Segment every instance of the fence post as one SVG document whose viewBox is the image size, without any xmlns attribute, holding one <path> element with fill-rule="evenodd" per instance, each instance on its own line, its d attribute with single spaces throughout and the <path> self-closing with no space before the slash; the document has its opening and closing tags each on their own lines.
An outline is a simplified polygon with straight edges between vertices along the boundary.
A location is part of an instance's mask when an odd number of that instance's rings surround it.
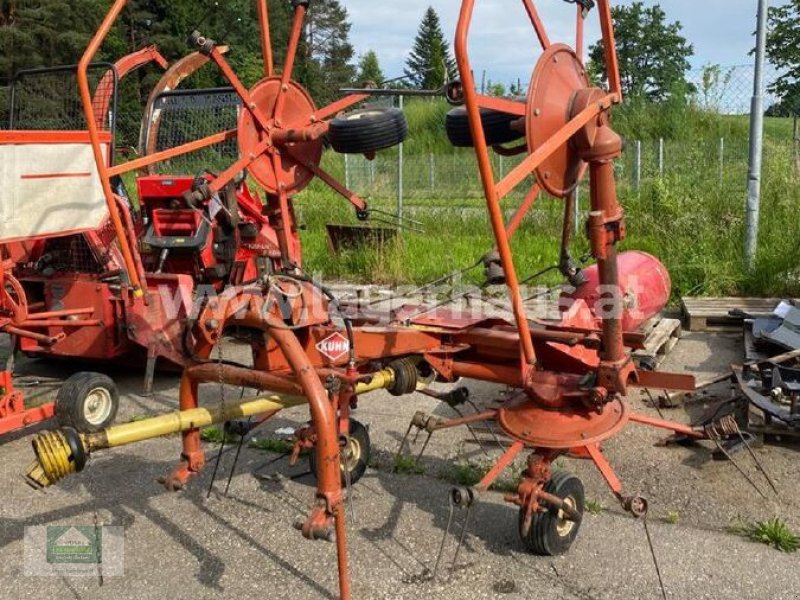
<svg viewBox="0 0 800 600">
<path fill-rule="evenodd" d="M 753 94 L 750 119 L 750 140 L 746 213 L 746 224 L 745 257 L 747 270 L 752 271 L 755 265 L 758 243 L 758 232 L 760 204 L 763 140 L 763 125 L 764 113 L 763 109 L 764 69 L 766 49 L 767 23 L 768 4 L 767 0 L 759 0 L 758 7 L 758 22 Z"/>
<path fill-rule="evenodd" d="M 503 155 L 499 155 L 499 175 L 500 179 L 504 178 L 505 175 L 504 170 L 504 159 Z"/>
<path fill-rule="evenodd" d="M 720 188 L 722 188 L 724 184 L 724 170 L 725 148 L 725 141 L 724 137 L 721 137 L 719 145 L 719 180 Z"/>
<path fill-rule="evenodd" d="M 636 140 L 634 143 L 635 154 L 634 159 L 635 159 L 634 170 L 634 186 L 635 190 L 639 191 L 641 184 L 642 149 L 642 145 L 640 140 Z"/>
<path fill-rule="evenodd" d="M 347 189 L 351 189 L 350 168 L 350 162 L 349 158 L 350 158 L 348 154 L 344 154 L 344 160 L 345 182 L 345 186 Z"/>
<path fill-rule="evenodd" d="M 658 166 L 659 178 L 662 178 L 664 174 L 664 139 L 659 137 L 658 152 Z"/>
<path fill-rule="evenodd" d="M 429 173 L 430 191 L 433 195 L 435 192 L 435 158 L 433 153 L 429 153 Z"/>
<path fill-rule="evenodd" d="M 401 142 L 398 147 L 398 162 L 397 166 L 398 170 L 397 178 L 397 214 L 398 218 L 402 218 L 403 214 L 403 172 L 404 154 L 403 143 Z M 404 106 L 404 98 L 401 94 L 399 97 L 399 107 L 402 112 Z"/>
<path fill-rule="evenodd" d="M 575 200 L 573 210 L 573 219 L 574 231 L 576 236 L 580 234 L 581 225 L 580 220 L 580 184 L 577 185 L 574 193 L 575 195 Z"/>
</svg>

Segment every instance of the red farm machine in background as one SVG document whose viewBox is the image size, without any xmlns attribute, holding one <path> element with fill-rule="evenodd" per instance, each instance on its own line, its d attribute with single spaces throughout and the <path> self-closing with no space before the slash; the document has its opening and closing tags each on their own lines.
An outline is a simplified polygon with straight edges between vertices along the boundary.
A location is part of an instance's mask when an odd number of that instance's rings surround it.
<svg viewBox="0 0 800 600">
<path fill-rule="evenodd" d="M 632 362 L 630 350 L 644 343 L 641 335 L 630 330 L 663 308 L 669 297 L 669 276 L 656 258 L 640 253 L 617 254 L 617 245 L 626 235 L 623 210 L 617 199 L 613 163 L 622 153 L 622 141 L 610 125 L 610 111 L 622 98 L 609 0 L 572 0 L 577 26 L 575 48 L 551 42 L 532 0 L 519 2 L 542 49 L 525 99 L 494 98 L 477 93 L 467 47 L 475 0 L 463 0 L 454 45 L 461 79 L 442 91 L 450 102 L 461 106 L 448 116 L 450 139 L 474 148 L 496 247 L 483 258 L 488 283 L 505 284 L 513 320 L 456 311 L 445 305 L 424 306 L 412 299 L 389 314 L 358 302 L 345 303 L 305 274 L 297 257 L 293 199 L 315 176 L 350 201 L 360 217 L 369 217 L 368 205 L 319 166 L 325 137 L 337 151 L 371 154 L 406 137 L 405 121 L 393 110 L 361 110 L 336 116 L 384 90 L 358 90 L 321 109 L 292 75 L 309 1 L 292 0 L 294 18 L 282 70 L 274 66 L 266 1 L 257 0 L 264 59 L 264 79 L 247 90 L 225 59 L 223 46 L 197 31 L 190 36 L 190 47 L 218 67 L 238 98 L 240 110 L 236 127 L 160 149 L 123 165 L 110 166 L 103 151 L 108 139 L 94 118 L 87 81 L 87 68 L 127 2 L 116 0 L 84 55 L 78 73 L 89 130 L 81 134 L 94 153 L 97 178 L 115 237 L 113 306 L 125 316 L 125 342 L 186 363 L 180 390 L 180 410 L 170 418 L 139 421 L 84 435 L 68 427 L 42 433 L 33 441 L 37 458 L 27 472 L 32 483 L 46 487 L 81 469 L 92 452 L 173 432 L 183 433 L 180 463 L 164 480 L 168 489 L 180 489 L 205 466 L 199 427 L 246 417 L 259 417 L 239 430 L 245 432 L 287 406 L 308 402 L 311 423 L 297 433 L 297 447 L 312 447 L 317 484 L 316 501 L 300 528 L 307 539 L 336 539 L 341 597 L 350 598 L 343 490 L 363 473 L 369 441 L 365 428 L 350 417 L 362 394 L 382 388 L 399 397 L 423 389 L 434 380 L 453 382 L 465 377 L 510 387 L 483 411 L 451 421 L 422 417 L 411 424 L 429 431 L 485 421 L 510 442 L 494 467 L 474 488 L 452 490 L 451 504 L 467 509 L 523 451 L 529 454 L 517 491 L 506 498 L 518 507 L 519 536 L 534 553 L 554 554 L 566 551 L 577 534 L 583 511 L 583 486 L 578 478 L 550 467 L 558 457 L 592 460 L 625 510 L 638 517 L 648 511 L 645 499 L 625 492 L 602 447 L 632 421 L 698 439 L 706 438 L 705 428 L 654 419 L 633 411 L 624 398 L 632 388 L 693 390 L 693 376 L 642 370 Z M 165 321 L 153 284 L 189 280 L 192 276 L 158 271 L 187 268 L 168 246 L 153 244 L 148 258 L 136 251 L 137 242 L 155 237 L 165 227 L 187 232 L 199 224 L 189 212 L 159 215 L 137 226 L 127 205 L 114 190 L 114 178 L 236 138 L 239 156 L 214 174 L 174 184 L 187 193 L 172 197 L 164 181 L 139 180 L 140 193 L 167 196 L 157 211 L 225 205 L 231 185 L 240 195 L 244 170 L 265 191 L 264 213 L 277 237 L 277 251 L 269 270 L 250 282 L 234 278 L 224 296 L 207 298 L 175 338 L 184 314 Z M 528 314 L 510 240 L 541 191 L 565 201 L 562 272 L 578 285 L 560 322 L 541 321 Z M 574 189 L 587 175 L 591 189 L 587 231 L 595 265 L 581 273 L 570 263 L 568 249 Z M 596 5 L 602 32 L 608 90 L 591 85 L 582 62 L 584 20 Z M 208 383 L 242 386 L 276 393 L 214 408 L 198 407 L 199 386 Z M 253 365 L 218 362 L 225 329 L 232 327 L 249 332 Z M 515 216 L 507 224 L 500 203 L 533 174 L 536 180 Z M 489 158 L 491 152 L 524 155 L 520 164 L 498 181 Z M 185 338 L 186 356 L 175 343 Z"/>
</svg>

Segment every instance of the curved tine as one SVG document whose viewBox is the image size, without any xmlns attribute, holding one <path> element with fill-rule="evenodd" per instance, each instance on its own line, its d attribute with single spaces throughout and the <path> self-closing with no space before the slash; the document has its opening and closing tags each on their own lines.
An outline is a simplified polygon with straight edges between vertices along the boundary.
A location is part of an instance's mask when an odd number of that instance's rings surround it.
<svg viewBox="0 0 800 600">
<path fill-rule="evenodd" d="M 523 0 L 523 4 L 530 19 L 538 38 L 543 50 L 546 50 L 550 45 L 550 41 L 543 24 L 540 18 L 537 10 L 532 0 Z"/>
</svg>

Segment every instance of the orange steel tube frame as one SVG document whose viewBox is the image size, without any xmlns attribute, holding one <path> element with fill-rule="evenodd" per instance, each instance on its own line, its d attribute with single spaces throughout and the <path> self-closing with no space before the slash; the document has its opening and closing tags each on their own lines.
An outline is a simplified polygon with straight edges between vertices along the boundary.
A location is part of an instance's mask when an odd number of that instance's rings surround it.
<svg viewBox="0 0 800 600">
<path fill-rule="evenodd" d="M 268 0 L 257 0 L 258 15 L 261 33 L 261 37 L 262 53 L 264 61 L 264 72 L 266 77 L 271 77 L 274 70 L 273 56 L 271 42 L 269 23 L 269 15 Z"/>
<path fill-rule="evenodd" d="M 97 168 L 106 202 L 115 232 L 123 257 L 128 278 L 133 290 L 134 297 L 142 297 L 144 292 L 133 255 L 133 251 L 128 241 L 111 185 L 109 171 L 103 155 L 98 124 L 96 124 L 88 78 L 88 69 L 103 42 L 126 4 L 128 0 L 115 0 L 80 60 L 77 71 L 77 79 L 90 139 Z"/>
<path fill-rule="evenodd" d="M 527 177 L 547 158 L 600 113 L 621 100 L 621 89 L 609 0 L 598 0 L 598 4 L 604 43 L 606 48 L 606 61 L 611 92 L 599 102 L 593 103 L 573 118 L 543 145 L 531 154 L 499 183 L 495 180 L 485 136 L 481 124 L 480 107 L 495 108 L 496 101 L 479 95 L 476 91 L 474 77 L 468 54 L 467 43 L 476 0 L 462 0 L 455 41 L 455 54 L 463 86 L 465 103 L 467 111 L 479 169 L 493 232 L 506 276 L 514 316 L 520 335 L 520 349 L 525 363 L 532 366 L 536 365 L 536 356 L 531 339 L 529 325 L 510 246 L 509 237 L 519 223 L 514 223 L 507 230 L 499 202 Z M 543 49 L 549 45 L 549 39 L 539 18 L 533 0 L 521 0 Z M 576 37 L 581 46 L 583 41 L 582 22 L 576 32 Z M 513 113 L 518 114 L 520 103 L 513 103 L 519 108 Z"/>
<path fill-rule="evenodd" d="M 253 298 L 242 315 L 239 304 L 231 303 L 219 332 L 229 325 L 237 324 L 263 331 L 276 343 L 294 374 L 295 379 L 308 401 L 316 438 L 315 449 L 318 467 L 317 478 L 317 498 L 324 503 L 325 514 L 333 518 L 336 532 L 340 594 L 343 599 L 348 599 L 350 589 L 340 468 L 340 451 L 336 412 L 320 379 L 303 347 L 294 332 L 265 309 L 265 298 Z M 198 367 L 185 369 L 180 388 L 180 410 L 186 410 L 198 407 L 198 383 L 205 381 L 221 381 L 237 384 L 241 384 L 242 370 L 219 364 L 216 369 Z M 193 429 L 183 433 L 183 454 L 185 462 L 177 471 L 186 479 L 191 473 L 202 468 L 204 460 L 199 429 Z M 211 351 L 211 346 L 203 344 L 198 353 L 207 357 Z"/>
</svg>

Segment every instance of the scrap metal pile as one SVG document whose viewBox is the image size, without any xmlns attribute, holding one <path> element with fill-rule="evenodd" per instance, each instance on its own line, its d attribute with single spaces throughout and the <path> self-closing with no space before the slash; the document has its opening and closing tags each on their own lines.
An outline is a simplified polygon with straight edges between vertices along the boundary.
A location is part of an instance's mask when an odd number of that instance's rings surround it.
<svg viewBox="0 0 800 600">
<path fill-rule="evenodd" d="M 671 288 L 666 268 L 648 254 L 616 252 L 626 233 L 623 209 L 617 199 L 613 167 L 624 146 L 610 124 L 610 112 L 622 97 L 609 0 L 597 0 L 609 89 L 592 86 L 582 62 L 584 21 L 596 5 L 590 0 L 576 1 L 576 48 L 551 42 L 532 0 L 520 1 L 542 49 L 525 99 L 496 98 L 478 94 L 467 47 L 475 0 L 463 0 L 454 43 L 460 77 L 442 92 L 456 108 L 449 118 L 451 138 L 474 148 L 496 247 L 483 259 L 488 283 L 505 285 L 513 320 L 458 314 L 447 306 L 406 305 L 391 314 L 339 299 L 302 270 L 293 199 L 316 177 L 349 201 L 363 221 L 375 211 L 320 166 L 326 139 L 335 151 L 368 155 L 403 141 L 408 129 L 398 110 L 367 108 L 344 113 L 367 100 L 372 90 L 356 90 L 321 108 L 292 76 L 309 0 L 292 0 L 294 18 L 282 69 L 274 66 L 266 2 L 258 1 L 265 78 L 247 90 L 225 58 L 225 47 L 197 30 L 190 36 L 191 64 L 214 63 L 236 94 L 239 115 L 234 127 L 170 147 L 156 147 L 138 159 L 116 165 L 107 160 L 111 139 L 94 114 L 86 72 L 127 1 L 115 0 L 76 71 L 88 129 L 70 134 L 71 141 L 93 158 L 86 183 L 109 217 L 104 244 L 92 244 L 103 221 L 76 223 L 76 237 L 101 259 L 94 274 L 79 273 L 61 287 L 83 299 L 96 293 L 79 289 L 83 282 L 102 292 L 95 305 L 70 311 L 117 338 L 91 336 L 88 322 L 47 323 L 59 333 L 36 334 L 32 352 L 84 357 L 93 351 L 114 358 L 141 349 L 153 361 L 159 355 L 183 366 L 179 413 L 86 432 L 66 427 L 38 434 L 33 443 L 37 458 L 27 473 L 34 484 L 45 487 L 83 469 L 95 451 L 181 431 L 180 463 L 163 481 L 169 489 L 182 489 L 206 464 L 199 428 L 217 422 L 244 434 L 285 407 L 308 403 L 311 425 L 297 433 L 297 447 L 312 447 L 317 481 L 316 502 L 299 528 L 307 539 L 336 539 L 341 597 L 350 598 L 344 502 L 350 485 L 363 475 L 369 443 L 367 430 L 351 416 L 366 392 L 382 389 L 401 397 L 438 382 L 468 378 L 511 386 L 514 392 L 497 398 L 496 408 L 451 421 L 419 423 L 437 430 L 487 420 L 505 441 L 505 453 L 477 486 L 452 490 L 451 505 L 468 508 L 521 453 L 527 453 L 527 467 L 509 501 L 518 507 L 519 534 L 532 551 L 546 555 L 565 552 L 577 535 L 584 508 L 583 484 L 577 477 L 552 467 L 559 456 L 593 461 L 624 509 L 637 517 L 647 514 L 647 500 L 624 490 L 602 447 L 631 422 L 664 429 L 694 439 L 708 439 L 709 424 L 697 427 L 656 419 L 633 411 L 624 399 L 633 388 L 693 390 L 693 376 L 637 369 L 629 351 L 644 344 L 635 328 L 664 308 Z M 568 308 L 559 322 L 540 321 L 527 313 L 510 240 L 541 191 L 565 201 L 562 273 L 581 285 L 564 299 Z M 150 174 L 137 179 L 141 205 L 128 204 L 117 178 L 236 138 L 239 156 L 215 174 L 164 180 Z M 586 228 L 595 265 L 580 273 L 568 257 L 570 219 L 576 186 L 588 175 L 592 203 Z M 53 310 L 51 284 L 60 272 L 42 248 L 8 267 L 6 275 L 24 283 L 12 296 L 30 294 L 26 281 L 37 282 L 45 309 Z M 198 283 L 210 283 L 225 292 L 204 298 L 196 314 L 186 311 L 167 317 L 159 284 L 190 296 Z M 203 409 L 197 404 L 201 385 L 266 389 L 271 394 Z M 225 332 L 235 328 L 249 337 L 252 366 L 223 360 L 221 345 Z M 514 218 L 506 224 L 501 201 L 533 175 L 536 181 Z M 519 165 L 498 181 L 489 160 L 491 152 L 524 155 Z M 28 232 L 45 246 L 63 238 L 62 230 Z M 245 171 L 264 193 L 264 206 L 241 175 Z M 24 143 L 22 134 L 7 132 L 6 144 Z M 176 84 L 184 74 L 184 62 L 170 70 Z M 62 332 L 78 323 L 83 339 Z M 42 134 L 41 142 L 54 144 L 55 135 Z M 464 399 L 447 397 L 456 406 Z"/>
</svg>

